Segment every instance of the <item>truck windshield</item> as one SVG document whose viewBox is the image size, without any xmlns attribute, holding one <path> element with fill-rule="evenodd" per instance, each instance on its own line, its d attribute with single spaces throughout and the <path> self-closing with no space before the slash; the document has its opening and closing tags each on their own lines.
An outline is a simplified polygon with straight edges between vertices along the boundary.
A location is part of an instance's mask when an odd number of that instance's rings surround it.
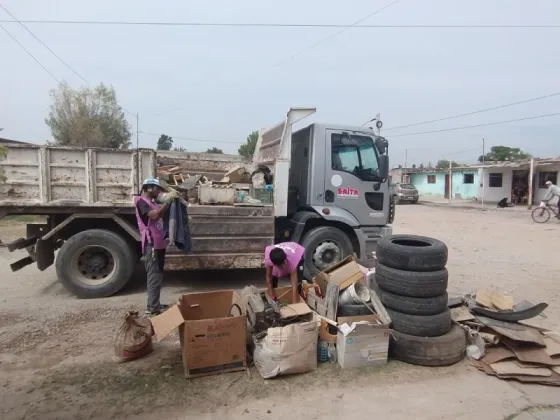
<svg viewBox="0 0 560 420">
<path fill-rule="evenodd" d="M 332 169 L 342 171 L 349 172 L 362 179 L 367 180 L 378 175 L 378 159 L 373 140 L 371 137 L 358 135 L 338 134 L 332 134 L 331 140 L 332 148 Z"/>
</svg>

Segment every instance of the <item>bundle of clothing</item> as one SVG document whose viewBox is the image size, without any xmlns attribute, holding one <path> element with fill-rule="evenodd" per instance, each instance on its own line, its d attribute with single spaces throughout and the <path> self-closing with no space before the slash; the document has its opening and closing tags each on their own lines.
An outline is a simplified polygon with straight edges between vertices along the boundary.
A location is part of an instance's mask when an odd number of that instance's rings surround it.
<svg viewBox="0 0 560 420">
<path fill-rule="evenodd" d="M 192 252 L 192 242 L 190 230 L 192 223 L 190 216 L 188 214 L 188 203 L 175 192 L 171 192 L 161 194 L 157 201 L 162 202 L 169 202 L 170 197 L 174 199 L 169 203 L 169 207 L 162 217 L 163 222 L 164 238 L 169 241 L 169 246 L 174 246 L 178 249 L 186 253 Z"/>
</svg>

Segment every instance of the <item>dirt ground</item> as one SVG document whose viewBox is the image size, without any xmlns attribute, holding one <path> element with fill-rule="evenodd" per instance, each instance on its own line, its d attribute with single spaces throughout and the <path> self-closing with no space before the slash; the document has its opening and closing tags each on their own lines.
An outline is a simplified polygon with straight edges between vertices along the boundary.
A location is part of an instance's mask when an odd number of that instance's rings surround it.
<svg viewBox="0 0 560 420">
<path fill-rule="evenodd" d="M 523 385 L 487 377 L 464 362 L 448 368 L 423 368 L 392 361 L 385 367 L 360 371 L 343 371 L 336 365 L 323 365 L 314 373 L 264 382 L 253 369 L 251 378 L 245 373 L 227 374 L 192 380 L 184 380 L 177 336 L 173 335 L 155 346 L 156 350 L 149 357 L 127 364 L 116 364 L 112 358 L 112 341 L 122 315 L 127 309 L 144 310 L 145 290 L 140 272 L 137 280 L 117 296 L 100 300 L 79 300 L 68 293 L 58 282 L 53 269 L 41 273 L 31 266 L 17 273 L 11 273 L 8 264 L 19 257 L 0 247 L 0 266 L 3 273 L 0 312 L 0 417 L 7 420 L 28 418 L 57 419 L 186 419 L 251 418 L 255 419 L 322 418 L 448 419 L 557 418 L 548 409 L 560 406 L 560 390 L 553 388 Z M 510 209 L 489 211 L 453 209 L 421 205 L 398 206 L 394 233 L 412 233 L 433 236 L 447 242 L 449 249 L 450 293 L 461 293 L 492 286 L 533 302 L 547 301 L 550 306 L 535 323 L 560 331 L 560 266 L 558 254 L 560 247 L 560 222 L 552 221 L 545 225 L 535 225 L 527 212 Z M 249 283 L 262 283 L 263 272 L 242 271 L 167 275 L 163 295 L 164 301 L 173 302 L 183 292 L 228 287 L 240 288 Z M 5 242 L 23 234 L 23 226 L 4 223 L 0 228 L 0 238 Z"/>
</svg>

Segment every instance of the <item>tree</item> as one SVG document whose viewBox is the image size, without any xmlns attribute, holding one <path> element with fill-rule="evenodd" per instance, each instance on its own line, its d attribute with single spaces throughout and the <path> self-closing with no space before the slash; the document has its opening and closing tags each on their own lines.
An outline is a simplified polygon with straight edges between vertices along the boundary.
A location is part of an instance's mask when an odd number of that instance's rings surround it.
<svg viewBox="0 0 560 420">
<path fill-rule="evenodd" d="M 416 169 L 416 164 L 413 164 L 412 167 L 412 169 Z"/>
<path fill-rule="evenodd" d="M 125 117 L 124 112 L 117 100 L 114 88 L 102 84 L 93 88 L 72 89 L 67 83 L 61 83 L 58 88 L 51 90 L 50 95 L 53 101 L 50 107 L 49 115 L 44 121 L 50 129 L 56 145 L 64 145 L 90 147 L 128 148 L 130 144 L 131 133 L 130 126 Z"/>
<path fill-rule="evenodd" d="M 173 148 L 173 151 L 184 152 L 186 152 L 186 149 L 184 147 L 180 146 L 181 147 L 177 147 Z"/>
<path fill-rule="evenodd" d="M 245 157 L 251 157 L 254 153 L 257 141 L 259 136 L 259 132 L 258 131 L 254 131 L 248 136 L 247 137 L 246 142 L 240 146 L 238 150 L 238 154 Z"/>
<path fill-rule="evenodd" d="M 479 162 L 486 161 L 507 161 L 524 160 L 530 158 L 531 156 L 530 154 L 523 151 L 519 148 L 515 148 L 504 146 L 492 146 L 490 151 L 483 156 L 479 156 L 478 160 Z"/>
<path fill-rule="evenodd" d="M 168 151 L 171 150 L 173 143 L 173 138 L 165 134 L 162 134 L 159 138 L 157 144 L 157 150 L 164 150 Z"/>
<path fill-rule="evenodd" d="M 436 169 L 448 169 L 450 165 L 450 161 L 445 159 L 441 159 L 440 161 L 439 159 L 436 165 Z M 452 160 L 451 165 L 452 167 L 456 167 L 460 166 L 457 162 L 453 161 Z"/>
<path fill-rule="evenodd" d="M 422 163 L 421 162 L 418 168 L 422 170 L 424 169 L 424 164 Z"/>
<path fill-rule="evenodd" d="M 213 148 L 208 148 L 206 152 L 207 153 L 219 154 L 223 154 L 224 153 L 223 150 L 215 147 L 211 147 Z"/>
</svg>

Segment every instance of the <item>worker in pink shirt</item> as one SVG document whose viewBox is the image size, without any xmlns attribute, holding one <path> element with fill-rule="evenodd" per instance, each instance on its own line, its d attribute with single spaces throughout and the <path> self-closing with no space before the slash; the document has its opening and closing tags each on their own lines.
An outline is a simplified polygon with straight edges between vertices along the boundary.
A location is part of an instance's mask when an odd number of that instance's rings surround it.
<svg viewBox="0 0 560 420">
<path fill-rule="evenodd" d="M 304 261 L 304 255 L 305 249 L 297 243 L 293 242 L 285 242 L 266 247 L 265 252 L 266 280 L 268 296 L 276 299 L 273 289 L 278 288 L 278 278 L 289 276 L 292 289 L 292 302 L 297 302 L 299 293 L 303 279 Z"/>
</svg>

